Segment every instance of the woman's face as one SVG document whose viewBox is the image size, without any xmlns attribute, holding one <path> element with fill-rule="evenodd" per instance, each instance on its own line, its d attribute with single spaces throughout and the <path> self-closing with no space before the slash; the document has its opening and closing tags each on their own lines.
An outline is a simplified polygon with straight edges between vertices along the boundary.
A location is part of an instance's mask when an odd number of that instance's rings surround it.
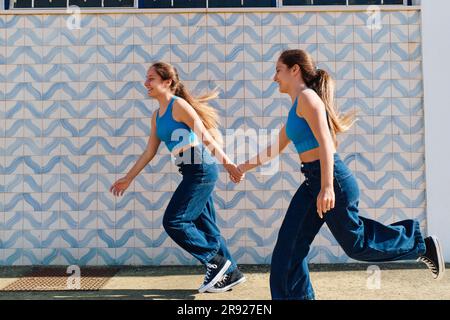
<svg viewBox="0 0 450 320">
<path fill-rule="evenodd" d="M 299 68 L 296 66 L 290 69 L 287 65 L 278 60 L 277 64 L 276 65 L 276 72 L 274 77 L 273 80 L 278 83 L 280 93 L 287 93 L 289 92 L 289 88 L 291 87 L 293 83 L 297 82 L 295 70 L 293 70 Z"/>
<path fill-rule="evenodd" d="M 167 92 L 170 88 L 171 80 L 163 80 L 155 70 L 155 69 L 151 67 L 149 69 L 147 73 L 147 77 L 145 82 L 145 86 L 148 90 L 147 93 L 149 97 L 156 97 Z"/>
</svg>

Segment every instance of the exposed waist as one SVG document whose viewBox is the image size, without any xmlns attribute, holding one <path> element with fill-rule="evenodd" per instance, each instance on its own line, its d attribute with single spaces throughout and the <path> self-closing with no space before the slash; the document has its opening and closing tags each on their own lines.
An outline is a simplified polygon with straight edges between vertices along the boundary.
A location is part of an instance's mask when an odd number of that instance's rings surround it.
<svg viewBox="0 0 450 320">
<path fill-rule="evenodd" d="M 334 161 L 333 170 L 333 175 L 336 177 L 343 178 L 348 176 L 352 174 L 351 170 L 345 164 L 337 153 L 334 153 L 333 157 Z M 307 177 L 316 177 L 316 178 L 321 176 L 321 172 L 320 159 L 311 162 L 301 163 L 301 172 Z"/>
</svg>

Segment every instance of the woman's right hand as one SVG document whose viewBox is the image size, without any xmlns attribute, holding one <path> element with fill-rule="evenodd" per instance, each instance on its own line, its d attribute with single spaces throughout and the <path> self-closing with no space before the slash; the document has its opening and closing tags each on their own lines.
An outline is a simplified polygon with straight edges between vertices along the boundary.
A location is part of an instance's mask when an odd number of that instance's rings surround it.
<svg viewBox="0 0 450 320">
<path fill-rule="evenodd" d="M 226 164 L 224 165 L 225 169 L 229 172 L 231 180 L 235 183 L 238 183 L 242 181 L 244 177 L 244 175 L 237 167 L 234 163 L 229 163 L 231 164 Z"/>
<path fill-rule="evenodd" d="M 132 181 L 133 180 L 127 177 L 124 177 L 114 182 L 110 189 L 110 192 L 112 192 L 114 196 L 122 196 L 126 189 L 128 188 Z"/>
</svg>

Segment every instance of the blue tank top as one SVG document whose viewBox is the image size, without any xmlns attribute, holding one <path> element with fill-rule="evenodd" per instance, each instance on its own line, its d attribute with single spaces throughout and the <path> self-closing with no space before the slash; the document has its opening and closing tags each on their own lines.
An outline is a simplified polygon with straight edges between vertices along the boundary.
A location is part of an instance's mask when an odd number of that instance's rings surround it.
<svg viewBox="0 0 450 320">
<path fill-rule="evenodd" d="M 299 117 L 296 112 L 298 97 L 295 100 L 293 105 L 290 110 L 287 121 L 286 126 L 286 133 L 288 138 L 293 142 L 296 149 L 298 153 L 306 152 L 320 146 L 316 139 L 312 131 L 307 122 L 303 117 Z"/>
<path fill-rule="evenodd" d="M 159 109 L 157 110 L 156 121 L 157 128 L 156 132 L 159 139 L 165 143 L 170 152 L 173 150 L 175 146 L 178 148 L 191 144 L 198 141 L 197 137 L 193 131 L 189 126 L 182 122 L 176 121 L 174 118 L 173 120 L 172 109 L 174 101 L 179 98 L 177 96 L 173 96 L 169 103 L 165 112 L 160 118 L 159 113 Z"/>
</svg>

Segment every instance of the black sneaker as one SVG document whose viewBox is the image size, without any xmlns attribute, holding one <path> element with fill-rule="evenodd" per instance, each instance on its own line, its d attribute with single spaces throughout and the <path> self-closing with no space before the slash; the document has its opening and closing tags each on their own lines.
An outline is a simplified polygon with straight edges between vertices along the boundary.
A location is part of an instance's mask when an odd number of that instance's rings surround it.
<svg viewBox="0 0 450 320">
<path fill-rule="evenodd" d="M 246 279 L 244 275 L 241 271 L 236 268 L 234 271 L 229 274 L 225 274 L 220 281 L 219 281 L 212 287 L 207 290 L 208 292 L 217 293 L 221 292 L 225 292 L 229 290 L 233 287 L 237 285 L 246 281 Z"/>
<path fill-rule="evenodd" d="M 231 261 L 220 255 L 216 255 L 210 262 L 206 264 L 207 269 L 203 284 L 198 290 L 201 294 L 215 285 L 222 277 L 231 264 Z"/>
<path fill-rule="evenodd" d="M 424 262 L 431 271 L 435 280 L 439 280 L 442 278 L 445 271 L 445 262 L 442 253 L 438 238 L 434 236 L 430 236 L 424 239 L 426 247 L 426 251 L 424 255 L 420 256 L 416 261 Z"/>
</svg>

